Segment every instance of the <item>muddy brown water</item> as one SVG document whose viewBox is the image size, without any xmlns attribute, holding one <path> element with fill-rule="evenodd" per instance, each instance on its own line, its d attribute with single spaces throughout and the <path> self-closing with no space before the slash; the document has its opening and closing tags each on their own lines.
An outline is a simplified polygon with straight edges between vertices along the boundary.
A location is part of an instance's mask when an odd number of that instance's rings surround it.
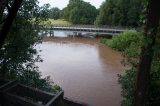
<svg viewBox="0 0 160 106">
<path fill-rule="evenodd" d="M 38 45 L 37 48 L 43 51 L 40 54 L 43 60 L 45 60 L 41 63 L 37 63 L 43 76 L 51 76 L 51 79 L 63 89 L 65 93 L 64 96 L 74 100 L 77 101 L 87 103 L 92 105 L 93 106 L 120 106 L 121 101 L 122 99 L 121 94 L 121 90 L 120 86 L 117 81 L 118 79 L 117 74 L 118 74 L 122 73 L 123 67 L 121 64 L 122 57 L 120 53 L 100 43 L 98 38 L 45 38 L 42 44 Z"/>
</svg>

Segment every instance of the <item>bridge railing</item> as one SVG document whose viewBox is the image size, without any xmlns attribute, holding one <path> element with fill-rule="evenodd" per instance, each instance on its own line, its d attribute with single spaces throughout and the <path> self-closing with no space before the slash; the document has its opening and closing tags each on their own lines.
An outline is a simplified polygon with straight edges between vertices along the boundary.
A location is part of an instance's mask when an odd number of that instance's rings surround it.
<svg viewBox="0 0 160 106">
<path fill-rule="evenodd" d="M 56 24 L 58 25 L 53 25 L 49 26 L 52 28 L 57 27 L 69 27 L 82 28 L 95 28 L 99 29 L 97 28 L 102 29 L 124 29 L 129 30 L 136 29 L 132 27 L 128 27 L 116 26 L 102 25 L 77 25 L 79 24 L 73 25 L 60 25 Z"/>
</svg>

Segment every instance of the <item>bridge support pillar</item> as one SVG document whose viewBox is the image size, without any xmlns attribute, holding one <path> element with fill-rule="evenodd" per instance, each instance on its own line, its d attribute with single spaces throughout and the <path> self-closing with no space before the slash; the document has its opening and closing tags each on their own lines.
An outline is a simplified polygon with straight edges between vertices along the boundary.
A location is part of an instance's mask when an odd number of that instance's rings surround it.
<svg viewBox="0 0 160 106">
<path fill-rule="evenodd" d="M 79 34 L 77 32 L 73 32 L 73 35 L 76 36 Z"/>
<path fill-rule="evenodd" d="M 54 31 L 52 31 L 52 37 L 54 37 Z"/>
<path fill-rule="evenodd" d="M 50 30 L 50 37 L 54 37 L 54 31 Z"/>
</svg>

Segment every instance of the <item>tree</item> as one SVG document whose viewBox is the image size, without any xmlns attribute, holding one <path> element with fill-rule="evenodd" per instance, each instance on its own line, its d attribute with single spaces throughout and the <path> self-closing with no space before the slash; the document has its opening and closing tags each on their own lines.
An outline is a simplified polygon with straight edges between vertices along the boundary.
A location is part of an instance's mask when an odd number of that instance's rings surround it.
<svg viewBox="0 0 160 106">
<path fill-rule="evenodd" d="M 50 9 L 49 12 L 49 18 L 54 19 L 56 20 L 60 18 L 60 9 L 56 7 L 54 7 Z"/>
<path fill-rule="evenodd" d="M 94 22 L 98 25 L 103 25 L 120 26 L 130 26 L 135 27 L 139 26 L 140 22 L 140 14 L 141 14 L 144 7 L 143 4 L 144 0 L 106 0 L 102 5 L 100 8 L 100 10 L 99 14 L 96 19 L 96 22 Z"/>
<path fill-rule="evenodd" d="M 151 65 L 153 58 L 154 51 L 153 47 L 155 46 L 156 37 L 158 30 L 159 23 L 160 19 L 160 1 L 158 0 L 149 0 L 148 5 L 148 9 L 147 20 L 144 34 L 147 40 L 145 43 L 146 43 L 142 48 L 140 60 L 139 66 L 137 74 L 137 76 L 136 91 L 133 103 L 133 106 L 145 106 L 145 104 L 147 92 L 149 85 Z"/>
<path fill-rule="evenodd" d="M 37 3 L 39 2 L 36 0 L 23 0 L 22 5 L 16 17 L 9 33 L 2 48 L 0 50 L 0 77 L 13 80 L 17 80 L 25 85 L 34 87 L 39 88 L 43 90 L 52 91 L 52 86 L 49 77 L 43 78 L 42 78 L 37 66 L 36 67 L 35 62 L 39 62 L 42 61 L 40 57 L 37 53 L 38 51 L 34 48 L 36 44 L 40 43 L 40 39 L 37 35 L 38 31 L 38 26 L 41 22 L 42 21 L 46 20 L 46 14 L 48 14 L 48 10 L 47 5 L 42 6 L 44 7 L 39 7 Z"/>
<path fill-rule="evenodd" d="M 106 2 L 102 4 L 99 15 L 98 15 L 96 20 L 96 24 L 105 25 L 112 25 L 113 23 L 113 18 L 114 16 L 113 15 L 115 11 L 114 12 L 116 5 L 116 0 L 106 0 Z"/>
<path fill-rule="evenodd" d="M 18 0 L 20 1 L 15 0 L 17 1 L 14 1 L 11 8 L 10 7 L 10 10 L 8 6 L 9 12 L 8 10 L 8 15 L 2 28 L 0 32 L 0 48 L 1 48 L 8 33 L 14 20 L 14 18 L 15 18 L 19 8 L 20 8 L 21 4 L 23 0 Z M 2 13 L 4 8 L 5 7 L 2 7 Z M 5 4 L 7 4 L 6 1 Z"/>
<path fill-rule="evenodd" d="M 67 6 L 67 7 L 62 10 L 62 14 L 63 18 L 64 18 L 69 21 L 75 24 L 94 24 L 95 19 L 98 13 L 98 10 L 93 6 L 89 3 L 85 2 L 81 0 L 70 0 L 68 5 Z"/>
<path fill-rule="evenodd" d="M 143 33 L 134 32 L 136 33 L 129 32 L 125 32 L 116 36 L 115 36 L 110 40 L 104 40 L 106 39 L 101 40 L 109 46 L 122 52 L 122 53 L 125 58 L 123 62 L 125 66 L 127 65 L 131 67 L 126 69 L 125 68 L 125 73 L 119 75 L 119 83 L 121 83 L 123 100 L 121 105 L 124 106 L 132 106 L 133 104 L 133 99 L 135 95 L 136 97 L 134 100 L 134 105 L 143 106 L 159 106 L 160 102 L 160 51 L 160 40 L 159 42 L 160 34 L 160 29 L 155 28 L 158 27 L 159 23 L 158 19 L 160 13 L 158 13 L 159 11 L 159 1 L 153 0 L 152 3 L 152 6 L 149 7 L 154 7 L 154 9 L 157 9 L 151 12 L 155 12 L 147 16 L 148 21 L 147 22 L 144 35 Z M 142 64 L 139 59 L 140 55 L 144 55 L 140 57 L 142 58 L 143 57 L 143 67 L 139 68 Z M 143 3 L 143 5 L 147 5 L 148 1 L 147 1 Z M 141 74 L 136 77 L 137 73 L 137 71 Z M 138 82 L 140 79 L 141 81 L 136 84 L 136 78 Z M 157 1 L 156 6 L 153 2 Z M 144 56 L 145 57 L 149 58 L 144 60 Z M 144 52 L 141 52 L 141 47 L 143 47 L 142 51 Z M 137 96 L 141 96 L 139 97 L 137 99 Z M 135 89 L 138 88 L 138 91 Z M 142 22 L 146 22 L 145 20 Z M 144 18 L 143 14 L 141 17 L 143 16 Z M 150 47 L 147 46 L 151 45 L 150 46 Z M 135 90 L 136 91 L 136 95 L 135 92 Z M 145 14 L 146 16 L 146 11 Z M 142 69 L 140 70 L 137 69 Z M 143 95 L 138 95 L 141 94 Z"/>
</svg>

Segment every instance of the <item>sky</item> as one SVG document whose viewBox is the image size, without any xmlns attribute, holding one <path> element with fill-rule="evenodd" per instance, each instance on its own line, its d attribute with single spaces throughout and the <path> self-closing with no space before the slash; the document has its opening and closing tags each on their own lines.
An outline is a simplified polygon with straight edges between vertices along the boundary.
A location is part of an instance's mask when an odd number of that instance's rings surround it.
<svg viewBox="0 0 160 106">
<path fill-rule="evenodd" d="M 37 0 L 39 1 L 39 5 L 42 6 L 44 4 L 48 3 L 52 6 L 50 7 L 58 7 L 60 9 L 64 9 L 62 8 L 66 7 L 69 2 L 69 0 Z M 86 2 L 91 2 L 89 3 L 93 5 L 97 8 L 101 7 L 100 6 L 105 0 L 82 0 Z"/>
</svg>

